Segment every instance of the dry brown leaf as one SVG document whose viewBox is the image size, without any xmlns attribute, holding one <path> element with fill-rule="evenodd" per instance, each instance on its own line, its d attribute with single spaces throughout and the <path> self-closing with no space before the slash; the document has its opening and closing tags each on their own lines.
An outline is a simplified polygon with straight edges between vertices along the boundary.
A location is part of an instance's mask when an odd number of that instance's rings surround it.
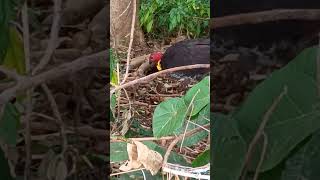
<svg viewBox="0 0 320 180">
<path fill-rule="evenodd" d="M 161 154 L 156 151 L 150 150 L 147 146 L 142 143 L 138 141 L 134 141 L 134 142 L 137 146 L 138 156 L 138 161 L 142 163 L 146 169 L 150 171 L 152 175 L 154 175 L 158 172 L 162 165 L 163 158 L 162 158 Z"/>
<path fill-rule="evenodd" d="M 138 156 L 137 151 L 137 146 L 134 144 L 129 144 L 128 142 L 127 146 L 127 150 L 129 159 L 130 160 L 125 163 L 126 164 L 121 165 L 119 169 L 122 171 L 130 171 L 128 170 L 140 168 L 141 164 L 141 163 L 137 161 Z"/>
<path fill-rule="evenodd" d="M 131 165 L 131 166 L 133 169 L 140 168 L 141 164 L 141 163 L 136 160 L 138 159 L 137 146 L 134 144 L 129 144 L 128 142 L 127 147 L 127 149 L 129 158 L 129 162 Z"/>
<path fill-rule="evenodd" d="M 163 159 L 160 153 L 157 152 L 149 149 L 147 146 L 140 142 L 134 140 L 133 144 L 127 144 L 127 150 L 129 158 L 129 161 L 128 161 L 119 168 L 122 171 L 128 171 L 132 169 L 136 169 L 139 168 L 143 164 L 144 167 L 151 172 L 152 175 L 158 174 L 157 173 L 162 166 L 162 163 Z"/>
<path fill-rule="evenodd" d="M 129 166 L 129 161 L 125 161 L 127 162 L 125 163 L 124 164 L 120 166 L 119 170 L 124 171 L 124 172 L 128 171 L 132 169 L 130 165 Z"/>
</svg>

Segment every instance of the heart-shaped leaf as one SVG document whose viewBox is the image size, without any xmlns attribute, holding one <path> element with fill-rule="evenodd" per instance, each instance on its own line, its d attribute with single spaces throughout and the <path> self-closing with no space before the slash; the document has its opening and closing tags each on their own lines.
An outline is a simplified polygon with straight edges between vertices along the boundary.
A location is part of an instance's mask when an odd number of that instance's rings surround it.
<svg viewBox="0 0 320 180">
<path fill-rule="evenodd" d="M 155 137 L 159 137 L 167 135 L 172 135 L 174 131 L 182 127 L 184 120 L 185 120 L 187 107 L 186 106 L 183 99 L 179 98 L 171 98 L 159 104 L 154 111 L 153 122 L 152 127 L 153 125 L 153 132 Z"/>
</svg>

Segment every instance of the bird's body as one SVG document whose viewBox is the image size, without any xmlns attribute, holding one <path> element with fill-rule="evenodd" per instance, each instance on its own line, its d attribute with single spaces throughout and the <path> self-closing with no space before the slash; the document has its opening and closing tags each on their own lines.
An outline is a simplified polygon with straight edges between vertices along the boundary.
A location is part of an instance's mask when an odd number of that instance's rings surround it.
<svg viewBox="0 0 320 180">
<path fill-rule="evenodd" d="M 166 50 L 164 54 L 157 52 L 150 55 L 149 62 L 158 62 L 158 70 L 160 70 L 172 68 L 182 66 L 198 64 L 210 64 L 210 39 L 192 39 L 188 40 L 181 41 L 173 45 Z M 176 75 L 191 76 L 198 75 L 202 75 L 209 72 L 209 69 L 195 69 L 191 70 L 184 70 L 173 74 Z"/>
</svg>

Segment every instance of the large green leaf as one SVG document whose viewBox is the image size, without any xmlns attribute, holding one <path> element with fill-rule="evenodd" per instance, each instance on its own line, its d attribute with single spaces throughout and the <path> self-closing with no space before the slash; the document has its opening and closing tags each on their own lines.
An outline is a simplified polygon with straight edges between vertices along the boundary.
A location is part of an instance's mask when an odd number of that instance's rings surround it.
<svg viewBox="0 0 320 180">
<path fill-rule="evenodd" d="M 0 122 L 0 138 L 6 143 L 11 145 L 15 145 L 16 144 L 17 134 L 18 133 L 17 131 L 20 120 L 20 114 L 14 105 L 10 103 L 7 103 L 5 106 L 4 112 L 2 118 Z"/>
<path fill-rule="evenodd" d="M 318 131 L 304 147 L 300 148 L 300 150 L 287 160 L 286 163 L 285 169 L 283 171 L 282 176 L 282 180 L 300 180 L 305 179 L 312 180 L 316 180 L 320 179 L 320 173 L 319 169 L 320 159 L 320 131 Z"/>
<path fill-rule="evenodd" d="M 188 90 L 186 94 L 183 98 L 184 98 L 186 104 L 188 105 L 191 103 L 194 105 L 193 109 L 191 113 L 191 116 L 193 116 L 197 114 L 201 109 L 210 103 L 210 80 L 209 76 L 207 76 L 198 83 Z"/>
<path fill-rule="evenodd" d="M 213 177 L 212 179 L 222 180 L 237 180 L 240 176 L 242 167 L 244 162 L 244 158 L 246 153 L 246 143 L 239 133 L 237 125 L 234 119 L 232 119 L 228 116 L 226 116 L 219 114 L 214 114 L 210 117 L 213 122 L 211 131 L 212 135 L 212 143 L 211 150 Z"/>
<path fill-rule="evenodd" d="M 248 144 L 251 142 L 265 114 L 273 102 L 283 90 L 287 86 L 287 93 L 280 101 L 270 117 L 265 127 L 265 131 L 268 138 L 268 144 L 267 149 L 261 169 L 261 171 L 270 170 L 284 159 L 296 145 L 320 127 L 320 111 L 315 108 L 319 102 L 317 97 L 316 78 L 316 58 L 317 48 L 308 48 L 299 55 L 290 63 L 285 67 L 278 71 L 273 73 L 269 78 L 255 88 L 253 92 L 248 97 L 242 106 L 239 111 L 235 112 L 233 117 L 238 123 L 240 133 Z M 261 146 L 260 141 L 256 147 L 259 147 L 252 159 L 255 168 L 260 158 Z"/>
<path fill-rule="evenodd" d="M 154 136 L 159 137 L 167 135 L 172 135 L 174 131 L 181 128 L 184 122 L 186 116 L 186 112 L 187 108 L 185 104 L 183 99 L 179 98 L 171 98 L 159 104 L 156 108 L 154 112 L 152 124 Z"/>
</svg>

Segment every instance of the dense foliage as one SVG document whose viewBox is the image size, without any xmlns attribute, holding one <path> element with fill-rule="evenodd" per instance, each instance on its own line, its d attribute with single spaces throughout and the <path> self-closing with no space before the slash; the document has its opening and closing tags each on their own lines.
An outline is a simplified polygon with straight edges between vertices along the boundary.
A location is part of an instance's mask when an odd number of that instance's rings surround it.
<svg viewBox="0 0 320 180">
<path fill-rule="evenodd" d="M 318 47 L 313 47 L 305 50 L 295 58 L 285 67 L 272 73 L 269 77 L 254 89 L 239 109 L 227 116 L 220 114 L 214 114 L 211 119 L 213 126 L 213 147 L 212 156 L 214 175 L 213 179 L 237 180 L 242 176 L 242 179 L 251 179 L 254 173 L 259 173 L 259 179 L 268 180 L 294 180 L 303 179 L 316 180 L 320 178 L 318 165 L 320 161 L 320 153 L 319 149 L 320 137 L 320 120 L 319 97 L 317 93 L 317 59 Z M 248 152 L 250 145 L 253 145 L 253 151 Z M 255 137 L 259 137 L 259 141 L 254 141 Z M 243 173 L 246 166 L 248 173 Z M 258 163 L 261 165 L 257 172 Z"/>
<path fill-rule="evenodd" d="M 167 36 L 173 34 L 182 33 L 187 35 L 191 37 L 198 37 L 205 34 L 208 27 L 210 14 L 210 4 L 209 0 L 178 0 L 174 1 L 160 0 L 142 0 L 141 3 L 139 14 L 140 23 L 146 32 L 151 33 L 152 31 L 152 35 L 162 35 Z"/>
</svg>

